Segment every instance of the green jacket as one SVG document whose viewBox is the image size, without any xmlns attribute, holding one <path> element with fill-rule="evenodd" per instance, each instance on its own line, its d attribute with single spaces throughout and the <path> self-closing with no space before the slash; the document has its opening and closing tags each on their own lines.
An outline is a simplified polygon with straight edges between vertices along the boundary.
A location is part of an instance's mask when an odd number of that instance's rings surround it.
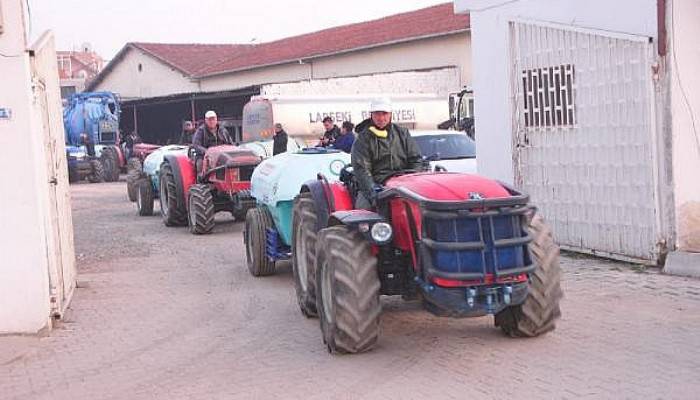
<svg viewBox="0 0 700 400">
<path fill-rule="evenodd" d="M 371 118 L 359 124 L 356 128 L 358 135 L 353 145 L 351 155 L 351 162 L 358 188 L 369 200 L 374 199 L 374 185 L 379 184 L 384 184 L 387 179 L 397 172 L 408 170 L 423 170 L 423 164 L 420 152 L 414 140 L 410 135 L 408 130 L 392 123 L 385 129 L 389 132 L 386 138 L 380 138 L 368 129 L 372 125 Z"/>
</svg>

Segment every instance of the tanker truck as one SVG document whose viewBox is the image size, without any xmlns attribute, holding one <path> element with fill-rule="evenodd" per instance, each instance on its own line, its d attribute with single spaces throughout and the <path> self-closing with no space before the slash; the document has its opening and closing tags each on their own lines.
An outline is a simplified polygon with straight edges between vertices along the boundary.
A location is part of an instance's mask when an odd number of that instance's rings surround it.
<svg viewBox="0 0 700 400">
<path fill-rule="evenodd" d="M 119 126 L 120 106 L 118 96 L 110 92 L 86 92 L 72 95 L 64 109 L 63 115 L 69 176 L 71 182 L 87 178 L 90 182 L 115 181 L 119 179 L 119 169 L 124 159 L 118 146 L 119 140 Z"/>
<path fill-rule="evenodd" d="M 393 95 L 389 94 L 365 94 L 360 95 L 325 96 L 321 95 L 307 96 L 287 96 L 267 95 L 255 96 L 244 106 L 242 135 L 245 143 L 248 137 L 259 137 L 271 140 L 274 132 L 274 123 L 281 123 L 290 137 L 296 138 L 311 146 L 315 145 L 324 132 L 322 121 L 325 117 L 331 117 L 338 126 L 346 120 L 356 124 L 370 117 L 368 107 L 373 98 L 382 97 L 390 97 L 394 106 L 392 122 L 412 130 L 434 129 L 442 122 L 449 119 L 449 108 L 443 97 L 430 94 Z"/>
</svg>

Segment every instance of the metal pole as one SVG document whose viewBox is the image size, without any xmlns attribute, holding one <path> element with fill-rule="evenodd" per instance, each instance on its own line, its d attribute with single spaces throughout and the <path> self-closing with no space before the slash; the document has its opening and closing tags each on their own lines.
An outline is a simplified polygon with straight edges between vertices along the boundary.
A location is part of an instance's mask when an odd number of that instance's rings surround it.
<svg viewBox="0 0 700 400">
<path fill-rule="evenodd" d="M 195 103 L 194 99 L 191 99 L 191 108 L 192 122 L 194 125 L 196 120 L 195 109 Z"/>
<path fill-rule="evenodd" d="M 138 131 L 137 112 L 137 107 L 135 104 L 133 107 L 134 131 L 138 136 Z"/>
</svg>

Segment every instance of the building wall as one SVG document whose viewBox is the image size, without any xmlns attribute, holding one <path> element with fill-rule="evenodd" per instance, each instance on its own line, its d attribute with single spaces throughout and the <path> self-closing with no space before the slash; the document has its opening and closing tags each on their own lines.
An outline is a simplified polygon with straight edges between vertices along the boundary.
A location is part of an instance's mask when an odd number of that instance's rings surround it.
<svg viewBox="0 0 700 400">
<path fill-rule="evenodd" d="M 0 52 L 13 57 L 0 57 L 0 75 L 13 78 L 4 80 L 0 96 L 0 106 L 12 109 L 12 117 L 8 120 L 0 120 L 0 148 L 6 149 L 0 159 L 0 187 L 4 188 L 0 201 L 0 219 L 5 227 L 0 244 L 2 263 L 0 270 L 0 333 L 31 333 L 39 331 L 49 323 L 49 288 L 45 218 L 46 212 L 42 206 L 46 194 L 48 178 L 42 156 L 42 135 L 36 135 L 37 121 L 33 121 L 30 64 L 24 33 L 24 21 L 22 15 L 22 0 L 0 0 L 4 21 L 4 31 L 0 36 Z"/>
<path fill-rule="evenodd" d="M 470 12 L 471 22 L 471 51 L 476 56 L 471 60 L 475 103 L 475 125 L 477 146 L 479 150 L 479 173 L 508 182 L 514 182 L 512 155 L 512 108 L 511 99 L 509 38 L 508 22 L 515 20 L 543 21 L 580 27 L 656 37 L 656 0 L 618 0 L 613 2 L 605 0 L 521 0 L 517 2 L 506 2 L 498 0 L 455 0 L 455 12 Z M 464 46 L 462 51 L 470 52 L 470 47 Z"/>
<path fill-rule="evenodd" d="M 459 71 L 454 67 L 426 71 L 402 72 L 371 74 L 354 77 L 316 79 L 312 81 L 306 80 L 296 82 L 264 85 L 261 90 L 261 94 L 270 95 L 325 95 L 331 93 L 337 95 L 368 94 L 377 93 L 414 93 L 435 94 L 446 97 L 451 92 L 460 88 L 460 80 Z"/>
<path fill-rule="evenodd" d="M 669 7 L 667 29 L 669 33 L 670 54 L 667 60 L 671 74 L 671 107 L 673 142 L 673 165 L 674 195 L 676 207 L 677 233 L 677 246 L 680 251 L 700 252 L 700 181 L 697 177 L 697 173 L 700 169 L 700 74 L 700 53 L 697 40 L 700 35 L 700 2 L 695 1 L 675 0 L 670 2 Z"/>
<path fill-rule="evenodd" d="M 123 99 L 161 96 L 180 93 L 186 93 L 199 91 L 199 85 L 186 77 L 180 72 L 167 66 L 153 57 L 137 49 L 128 49 L 124 57 L 104 79 L 94 89 L 95 91 L 104 90 L 118 92 Z M 138 67 L 140 63 L 142 67 L 140 72 Z"/>
<path fill-rule="evenodd" d="M 209 91 L 230 90 L 255 85 L 296 82 L 301 81 L 377 74 L 401 71 L 412 71 L 453 67 L 458 73 L 458 81 L 452 90 L 456 90 L 464 85 L 468 85 L 471 79 L 471 67 L 470 38 L 468 32 L 449 36 L 422 40 L 317 59 L 305 60 L 301 63 L 294 63 L 210 77 L 201 79 L 201 91 Z"/>
</svg>

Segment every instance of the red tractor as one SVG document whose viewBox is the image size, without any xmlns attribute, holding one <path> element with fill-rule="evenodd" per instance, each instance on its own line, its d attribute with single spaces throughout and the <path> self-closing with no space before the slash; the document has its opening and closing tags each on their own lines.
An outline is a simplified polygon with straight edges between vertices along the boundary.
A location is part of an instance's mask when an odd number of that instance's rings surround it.
<svg viewBox="0 0 700 400">
<path fill-rule="evenodd" d="M 414 172 L 390 178 L 376 198 L 376 210 L 354 209 L 355 187 L 351 169 L 346 168 L 341 176 L 341 182 L 329 183 L 320 176 L 317 181 L 308 182 L 294 201 L 292 247 L 293 272 L 299 306 L 306 316 L 319 316 L 324 343 L 331 353 L 356 353 L 371 349 L 378 341 L 381 309 L 380 295 L 400 295 L 407 299 L 420 299 L 426 309 L 435 315 L 449 317 L 473 317 L 495 314 L 495 324 L 511 337 L 534 337 L 553 330 L 560 315 L 559 302 L 562 296 L 560 285 L 559 251 L 550 231 L 529 201 L 529 197 L 499 182 L 473 175 L 444 172 Z"/>
<path fill-rule="evenodd" d="M 222 145 L 209 148 L 202 156 L 193 146 L 187 154 L 166 154 L 160 168 L 158 184 L 162 218 L 165 226 L 177 226 L 188 225 L 191 233 L 196 234 L 210 233 L 214 226 L 214 217 L 217 212 L 224 211 L 230 212 L 236 220 L 243 220 L 249 208 L 255 207 L 255 200 L 250 194 L 250 179 L 254 169 L 262 160 L 252 152 L 232 145 Z"/>
</svg>

